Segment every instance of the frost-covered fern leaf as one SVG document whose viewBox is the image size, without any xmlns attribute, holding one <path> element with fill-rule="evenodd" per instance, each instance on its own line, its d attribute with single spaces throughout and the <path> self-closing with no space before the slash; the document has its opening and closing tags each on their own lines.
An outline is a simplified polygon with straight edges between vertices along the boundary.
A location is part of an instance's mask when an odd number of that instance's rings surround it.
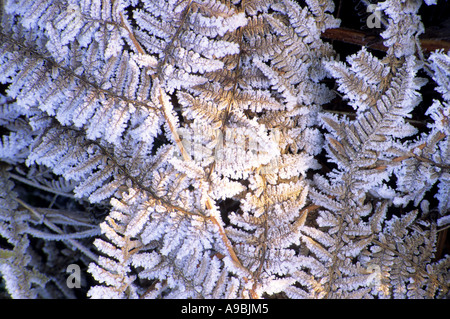
<svg viewBox="0 0 450 319">
<path fill-rule="evenodd" d="M 0 94 L 0 101 L 1 115 L 0 122 L 2 126 L 9 131 L 8 135 L 3 135 L 0 144 L 0 157 L 3 162 L 15 164 L 24 160 L 28 156 L 29 152 L 28 147 L 32 140 L 32 129 L 24 119 L 19 117 L 26 114 L 31 116 L 32 112 L 26 112 L 10 99 Z"/>
<path fill-rule="evenodd" d="M 320 141 L 318 132 L 310 128 L 317 106 L 328 101 L 331 95 L 326 88 L 316 82 L 326 75 L 320 61 L 329 57 L 332 51 L 328 45 L 320 44 L 320 30 L 336 24 L 323 10 L 313 6 L 304 8 L 301 16 L 288 15 L 291 10 L 303 10 L 297 5 L 288 1 L 273 7 L 279 13 L 268 15 L 267 8 L 257 9 L 253 5 L 238 7 L 211 2 L 148 3 L 141 9 L 134 12 L 132 16 L 141 29 L 136 32 L 136 40 L 145 50 L 159 56 L 155 83 L 151 92 L 151 100 L 164 114 L 166 131 L 170 131 L 169 137 L 176 150 L 169 166 L 161 166 L 153 176 L 149 191 L 161 201 L 183 209 L 177 214 L 172 212 L 170 217 L 164 217 L 164 204 L 157 212 L 148 212 L 148 226 L 144 227 L 143 234 L 157 237 L 143 240 L 145 245 L 160 240 L 156 250 L 136 258 L 145 269 L 139 275 L 157 282 L 155 286 L 171 290 L 171 296 L 183 297 L 216 296 L 230 290 L 242 296 L 259 296 L 264 293 L 274 293 L 295 282 L 290 276 L 278 281 L 294 267 L 292 250 L 287 249 L 290 245 L 299 243 L 295 235 L 304 220 L 297 215 L 304 206 L 308 188 L 302 177 L 309 168 L 318 168 L 312 157 L 320 149 L 306 146 L 299 141 L 304 134 L 310 139 Z M 221 239 L 210 239 L 212 249 L 220 254 L 205 253 L 205 247 L 197 248 L 198 244 L 185 245 L 190 227 L 173 237 L 173 231 L 162 231 L 176 220 L 178 230 L 193 222 L 191 217 Z M 209 215 L 208 210 L 216 209 L 213 201 L 239 197 L 244 215 L 234 214 L 229 217 L 233 226 L 223 232 L 220 219 Z M 304 55 L 304 67 L 295 74 L 287 74 L 284 70 L 295 66 L 287 65 L 280 53 L 270 48 L 272 44 L 280 48 L 286 56 L 295 51 L 300 56 Z M 214 282 L 207 288 L 198 286 L 205 274 L 199 273 L 199 267 L 217 274 L 216 280 L 234 283 L 232 288 L 217 287 L 216 292 L 211 291 Z M 281 41 L 262 32 L 271 28 L 284 36 Z M 174 111 L 178 101 L 185 124 L 180 123 Z M 271 64 L 265 64 L 256 54 L 264 46 L 268 52 L 261 52 Z M 185 267 L 184 262 L 193 268 L 177 279 L 176 273 Z M 246 188 L 242 180 L 249 180 L 252 191 L 241 197 Z M 302 87 L 298 85 L 309 75 L 314 76 L 314 80 Z M 291 20 L 297 29 L 283 23 L 280 14 Z M 323 17 L 327 24 L 314 26 L 316 16 Z M 153 259 L 158 263 L 148 268 L 142 261 Z M 313 93 L 318 89 L 323 93 L 319 101 Z M 258 228 L 258 234 L 244 234 Z M 160 232 L 148 231 L 157 225 Z M 256 116 L 256 112 L 265 112 L 261 118 Z M 265 242 L 273 240 L 274 244 L 266 246 Z M 280 264 L 277 260 L 283 256 L 284 261 Z M 192 217 L 185 216 L 184 208 Z M 226 269 L 231 272 L 226 280 Z M 329 5 L 324 11 L 333 10 Z M 262 47 L 260 41 L 268 42 Z M 306 105 L 311 106 L 311 115 Z"/>
<path fill-rule="evenodd" d="M 448 292 L 450 280 L 448 275 L 450 267 L 450 260 L 448 256 L 439 262 L 434 262 L 434 247 L 436 239 L 436 225 L 423 221 L 417 220 L 418 210 L 407 213 L 400 218 L 394 217 L 386 222 L 387 231 L 380 233 L 368 251 L 362 254 L 361 260 L 372 274 L 377 273 L 369 282 L 374 294 L 381 298 L 433 298 L 437 296 L 445 296 Z"/>
<path fill-rule="evenodd" d="M 376 186 L 388 178 L 386 164 L 391 159 L 403 151 L 403 145 L 396 141 L 400 138 L 410 136 L 416 133 L 416 129 L 404 120 L 417 104 L 419 100 L 417 91 L 419 87 L 416 83 L 415 70 L 416 60 L 411 57 L 404 60 L 392 61 L 386 65 L 363 50 L 349 58 L 350 70 L 342 62 L 331 62 L 327 64 L 330 71 L 338 80 L 341 90 L 350 93 L 345 95 L 358 111 L 356 119 L 351 121 L 345 119 L 341 120 L 331 114 L 325 114 L 321 116 L 322 123 L 333 133 L 327 136 L 328 144 L 327 143 L 328 153 L 341 170 L 349 172 L 354 171 L 355 180 L 362 180 L 360 184 L 353 184 L 355 189 L 369 190 L 372 186 Z M 369 67 L 371 71 L 365 72 L 360 70 Z M 375 83 L 367 86 L 362 83 Z"/>
<path fill-rule="evenodd" d="M 74 191 L 78 197 L 84 197 L 93 194 L 91 201 L 96 202 L 110 196 L 121 184 L 113 181 L 116 180 L 123 182 L 123 178 L 116 176 L 114 179 L 113 175 L 119 168 L 111 162 L 101 148 L 86 141 L 82 135 L 76 130 L 67 130 L 57 125 L 57 126 L 50 129 L 36 141 L 32 153 L 27 160 L 28 166 L 34 163 L 50 167 L 54 167 L 53 172 L 62 175 L 66 180 L 75 182 L 76 184 Z M 99 188 L 104 186 L 107 182 L 112 182 L 115 187 L 110 188 L 109 195 L 99 195 Z M 72 145 L 80 145 L 76 148 Z"/>
<path fill-rule="evenodd" d="M 440 178 L 445 182 L 445 163 L 436 155 L 436 161 L 421 158 L 421 151 L 426 148 L 425 154 L 442 154 L 447 138 L 443 130 L 437 129 L 413 142 L 405 143 L 401 139 L 415 137 L 418 131 L 405 120 L 420 102 L 418 91 L 423 81 L 415 75 L 420 66 L 409 52 L 415 48 L 403 46 L 402 42 L 411 43 L 409 34 L 401 34 L 402 40 L 397 39 L 395 43 L 387 41 L 389 48 L 387 56 L 381 60 L 375 57 L 364 48 L 347 59 L 348 65 L 335 61 L 327 62 L 326 67 L 337 80 L 340 90 L 356 112 L 356 117 L 352 120 L 325 113 L 320 115 L 321 123 L 327 130 L 325 148 L 329 157 L 337 166 L 326 177 L 315 175 L 316 188 L 309 191 L 313 201 L 324 208 L 316 220 L 320 229 L 306 228 L 302 240 L 329 272 L 325 275 L 320 273 L 309 279 L 311 284 L 317 285 L 323 275 L 330 281 L 316 289 L 326 296 L 334 298 L 388 297 L 412 296 L 433 298 L 436 294 L 445 293 L 448 278 L 441 278 L 430 283 L 428 294 L 422 291 L 427 272 L 432 270 L 432 257 L 424 256 L 424 262 L 410 272 L 423 274 L 414 279 L 403 262 L 416 258 L 405 254 L 405 248 L 395 247 L 395 243 L 402 242 L 399 238 L 388 237 L 380 228 L 390 204 L 405 205 L 412 200 L 417 207 L 424 195 Z M 394 30 L 399 19 L 416 19 L 400 12 L 397 7 L 409 6 L 388 1 L 382 4 L 389 18 L 388 30 L 383 34 L 387 38 L 391 31 L 397 38 L 400 34 Z M 374 243 L 382 242 L 377 235 L 392 246 L 389 252 L 391 258 L 400 264 L 398 269 L 385 270 L 383 266 L 387 261 L 375 261 L 370 257 L 377 249 Z M 414 230 L 421 226 L 416 212 L 403 217 Z M 411 235 L 411 239 L 417 236 L 417 240 L 402 245 L 411 245 L 408 252 L 425 243 L 422 235 Z M 432 252 L 437 242 L 431 233 L 427 233 L 426 250 Z M 395 190 L 390 188 L 391 175 L 395 175 L 397 186 Z M 433 113 L 440 123 L 445 117 L 440 109 L 439 114 Z M 420 33 L 419 22 L 411 34 Z M 404 280 L 414 283 L 407 290 Z M 291 288 L 290 293 L 305 293 Z M 397 272 L 402 272 L 403 279 L 398 278 Z M 403 292 L 397 295 L 396 288 Z M 372 196 L 378 197 L 378 201 L 374 201 Z"/>
<path fill-rule="evenodd" d="M 419 45 L 419 35 L 425 31 L 419 15 L 417 13 L 423 1 L 405 1 L 389 0 L 378 3 L 377 6 L 377 10 L 382 10 L 388 18 L 388 24 L 386 30 L 380 35 L 385 39 L 384 43 L 388 48 L 388 54 L 393 54 L 398 58 L 412 55 L 416 52 Z"/>
<path fill-rule="evenodd" d="M 448 189 L 449 171 L 449 165 L 450 161 L 449 152 L 449 146 L 450 123 L 448 101 L 446 93 L 449 89 L 448 80 L 445 61 L 448 60 L 448 55 L 438 52 L 431 54 L 430 59 L 433 73 L 433 77 L 437 84 L 436 90 L 441 93 L 443 97 L 443 101 L 435 100 L 425 113 L 431 118 L 431 122 L 427 125 L 430 132 L 426 134 L 422 134 L 418 139 L 405 145 L 408 151 L 397 158 L 403 163 L 396 172 L 397 179 L 397 190 L 401 192 L 401 195 L 395 199 L 394 203 L 406 205 L 410 201 L 414 200 L 415 207 L 424 197 L 426 192 L 437 183 L 439 191 L 435 196 L 439 202 L 438 207 L 440 214 L 444 215 L 448 213 L 449 203 Z"/>
<path fill-rule="evenodd" d="M 331 43 L 322 41 L 323 32 L 340 24 L 333 14 L 335 0 L 266 0 L 262 1 L 186 0 L 49 1 L 3 0 L 0 12 L 0 82 L 7 86 L 0 100 L 0 160 L 8 170 L 0 189 L 5 201 L 0 210 L 0 233 L 14 248 L 1 249 L 0 269 L 13 296 L 40 297 L 75 297 L 62 276 L 68 263 L 83 263 L 97 283 L 84 289 L 91 298 L 262 298 L 278 294 L 292 298 L 433 298 L 446 296 L 448 285 L 448 260 L 437 245 L 449 222 L 449 169 L 448 54 L 438 51 L 428 57 L 421 55 L 418 35 L 424 31 L 418 13 L 421 1 L 384 1 L 376 7 L 384 12 L 386 29 L 381 34 L 388 49 L 383 59 L 363 48 L 340 63 Z M 441 94 L 423 114 L 429 118 L 426 129 L 420 131 L 407 120 L 419 110 L 422 68 Z M 326 110 L 336 96 L 328 85 L 334 79 L 344 99 L 355 113 L 350 116 L 337 116 Z M 27 270 L 25 278 L 17 270 L 20 265 Z M 27 296 L 23 287 L 32 287 Z"/>
<path fill-rule="evenodd" d="M 308 187 L 303 178 L 308 170 L 317 166 L 312 156 L 318 153 L 319 148 L 305 147 L 301 139 L 320 142 L 320 137 L 317 131 L 310 127 L 315 124 L 314 115 L 318 106 L 326 102 L 331 96 L 330 92 L 315 81 L 304 81 L 304 77 L 319 79 L 326 74 L 320 61 L 327 60 L 332 50 L 319 40 L 320 28 L 333 27 L 333 19 L 323 18 L 328 22 L 324 27 L 312 18 L 316 15 L 322 18 L 329 15 L 323 11 L 316 11 L 313 4 L 303 8 L 289 1 L 272 5 L 277 14 L 249 12 L 249 24 L 242 28 L 243 38 L 239 42 L 244 52 L 240 55 L 241 73 L 249 77 L 246 83 L 239 80 L 232 93 L 236 102 L 228 106 L 231 116 L 226 124 L 224 143 L 228 143 L 227 136 L 231 130 L 236 128 L 235 123 L 243 122 L 238 115 L 240 108 L 254 121 L 265 127 L 267 134 L 273 140 L 267 143 L 262 135 L 257 140 L 272 149 L 267 160 L 255 162 L 248 179 L 247 193 L 234 197 L 240 199 L 240 209 L 229 216 L 232 226 L 228 230 L 230 239 L 237 244 L 236 253 L 245 268 L 252 273 L 253 286 L 249 293 L 251 297 L 280 292 L 297 282 L 297 278 L 291 274 L 297 263 L 292 245 L 299 245 L 300 228 L 307 214 L 303 212 Z M 262 153 L 264 149 L 258 148 L 250 137 L 248 144 L 241 149 Z M 220 163 L 216 159 L 215 168 L 219 174 L 224 172 L 220 168 Z M 262 32 L 268 29 L 278 36 L 272 37 Z M 316 99 L 317 95 L 313 96 L 312 91 L 320 91 L 322 99 Z M 332 8 L 324 2 L 325 11 Z M 270 143 L 278 143 L 277 147 L 272 147 Z M 256 117 L 257 112 L 261 112 L 262 116 Z M 271 90 L 264 90 L 265 86 Z"/>
<path fill-rule="evenodd" d="M 136 209 L 139 204 L 140 197 L 138 193 L 132 191 L 122 200 L 127 201 L 128 206 L 117 200 L 112 202 L 113 208 L 110 215 L 101 225 L 102 231 L 109 242 L 96 238 L 95 245 L 100 252 L 107 256 L 100 256 L 97 264 L 92 263 L 89 267 L 89 271 L 99 283 L 104 284 L 104 286 L 94 286 L 89 290 L 88 295 L 93 298 L 137 298 L 136 286 L 132 282 L 137 278 L 131 272 L 130 264 L 133 253 L 139 251 L 142 245 L 139 240 L 133 239 L 126 232 L 127 225 L 133 217 L 133 208 Z M 135 226 L 139 229 L 143 225 Z M 137 218 L 141 217 L 138 214 Z"/>
<path fill-rule="evenodd" d="M 109 142 L 118 143 L 128 121 L 135 116 L 136 109 L 148 107 L 144 102 L 147 97 L 150 82 L 142 77 L 148 77 L 148 71 L 154 60 L 145 58 L 142 54 L 121 50 L 126 41 L 131 41 L 128 37 L 123 11 L 126 2 L 102 3 L 92 2 L 58 4 L 41 1 L 7 1 L 4 6 L 8 15 L 4 15 L 1 28 L 2 52 L 1 82 L 12 80 L 7 93 L 26 108 L 37 104 L 41 110 L 54 117 L 63 125 L 72 125 L 86 129 L 88 138 L 93 139 L 103 137 Z M 138 64 L 144 64 L 146 68 L 140 69 Z M 18 19 L 19 23 L 11 24 L 14 19 Z M 44 7 L 46 14 L 42 15 Z"/>
<path fill-rule="evenodd" d="M 442 94 L 443 100 L 450 101 L 450 60 L 449 53 L 441 52 L 433 52 L 430 56 L 431 67 L 434 72 L 433 76 L 437 84 L 438 84 L 437 91 Z"/>
<path fill-rule="evenodd" d="M 437 84 L 436 91 L 442 94 L 443 101 L 435 100 L 426 112 L 433 120 L 429 126 L 431 132 L 421 140 L 422 144 L 415 148 L 417 154 L 425 157 L 431 160 L 431 165 L 434 171 L 434 176 L 439 177 L 438 192 L 435 196 L 439 202 L 438 209 L 441 215 L 448 215 L 450 212 L 450 173 L 449 169 L 450 159 L 450 53 L 436 52 L 430 55 L 431 67 L 434 72 L 433 77 Z"/>
<path fill-rule="evenodd" d="M 238 280 L 229 274 L 224 266 L 223 255 L 224 249 L 216 230 L 208 220 L 208 216 L 198 215 L 168 206 L 164 201 L 156 201 L 144 193 L 132 189 L 123 194 L 122 200 L 112 200 L 113 209 L 101 228 L 108 241 L 97 239 L 95 245 L 106 256 L 99 258 L 98 264 L 91 264 L 90 271 L 99 282 L 105 285 L 91 288 L 89 295 L 95 298 L 122 298 L 127 297 L 156 298 L 164 295 L 170 298 L 232 298 L 242 289 Z M 133 283 L 138 277 L 142 280 L 148 280 L 152 283 L 149 288 L 141 289 Z"/>
<path fill-rule="evenodd" d="M 155 54 L 158 58 L 158 75 L 162 81 L 162 85 L 169 93 L 176 89 L 187 88 L 206 82 L 205 73 L 221 70 L 225 64 L 219 59 L 229 55 L 237 54 L 239 50 L 238 44 L 223 39 L 225 34 L 246 24 L 246 19 L 243 13 L 239 13 L 230 5 L 223 4 L 218 1 L 181 1 L 177 2 L 169 1 L 144 1 L 144 7 L 133 12 L 132 18 L 139 27 L 136 33 L 136 39 L 148 53 Z"/>
</svg>

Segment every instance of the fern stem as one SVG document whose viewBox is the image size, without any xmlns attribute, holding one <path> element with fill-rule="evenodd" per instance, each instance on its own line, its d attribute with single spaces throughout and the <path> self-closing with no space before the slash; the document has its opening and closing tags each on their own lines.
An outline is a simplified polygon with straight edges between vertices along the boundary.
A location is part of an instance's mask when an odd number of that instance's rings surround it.
<svg viewBox="0 0 450 319">
<path fill-rule="evenodd" d="M 15 202 L 16 201 L 21 205 L 28 210 L 36 217 L 40 220 L 42 220 L 45 225 L 52 230 L 57 233 L 64 236 L 64 232 L 57 226 L 53 223 L 48 220 L 41 214 L 35 209 L 31 206 L 24 202 L 20 199 L 18 198 L 14 198 Z M 88 257 L 94 261 L 97 261 L 98 257 L 94 254 L 87 248 L 74 239 L 69 238 L 64 240 L 68 241 L 73 247 L 74 247 L 81 251 L 83 253 Z"/>
<path fill-rule="evenodd" d="M 52 188 L 48 187 L 45 186 L 38 183 L 33 182 L 27 179 L 13 173 L 10 173 L 10 177 L 20 182 L 36 188 L 39 189 L 43 190 L 47 192 L 66 197 L 74 199 L 77 199 L 74 195 L 56 190 Z"/>
<path fill-rule="evenodd" d="M 129 35 L 129 36 L 137 50 L 140 54 L 145 54 L 145 52 L 135 37 L 133 33 L 128 27 L 125 22 L 125 20 L 123 17 L 122 11 L 121 13 L 120 11 L 121 25 L 124 29 L 125 28 Z"/>
<path fill-rule="evenodd" d="M 330 113 L 340 115 L 347 116 L 352 119 L 356 117 L 356 113 L 347 111 L 330 110 L 324 109 L 321 111 L 325 113 Z M 424 127 L 425 126 L 427 121 L 422 121 L 405 118 L 404 121 L 413 125 L 418 126 Z"/>
<path fill-rule="evenodd" d="M 184 161 L 190 161 L 191 159 L 184 147 L 174 125 L 165 110 L 168 109 L 165 102 L 163 98 L 163 93 L 161 88 L 159 88 L 159 94 L 158 98 L 161 105 L 163 114 L 168 125 L 172 135 L 180 151 Z M 219 221 L 216 216 L 211 215 L 209 218 L 213 224 L 217 226 L 222 239 L 227 248 L 229 254 L 234 263 L 239 269 L 247 271 L 243 265 L 242 265 L 237 256 L 230 241 L 227 236 L 223 227 L 222 222 Z M 211 210 L 214 206 L 210 197 L 208 196 L 206 199 L 206 209 Z"/>
</svg>

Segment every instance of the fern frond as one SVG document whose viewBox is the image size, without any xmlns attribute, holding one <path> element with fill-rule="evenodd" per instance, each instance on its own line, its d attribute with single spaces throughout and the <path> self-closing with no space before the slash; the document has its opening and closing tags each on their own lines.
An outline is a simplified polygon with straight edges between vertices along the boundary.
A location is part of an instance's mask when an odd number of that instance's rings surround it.
<svg viewBox="0 0 450 319">
<path fill-rule="evenodd" d="M 311 298 L 442 298 L 448 295 L 450 265 L 442 244 L 449 221 L 450 173 L 449 54 L 440 50 L 424 56 L 418 37 L 424 30 L 419 13 L 420 1 L 387 0 L 378 4 L 372 19 L 382 13 L 385 53 L 364 47 L 346 58 L 347 47 L 324 39 L 330 28 L 338 28 L 340 21 L 332 15 L 337 0 L 274 1 L 184 0 L 69 0 L 0 0 L 0 79 L 4 92 L 0 92 L 0 236 L 0 272 L 12 297 L 33 298 L 75 298 L 82 292 L 93 298 L 261 298 L 270 297 Z M 70 275 L 82 289 L 72 289 L 66 272 L 79 268 L 84 270 Z M 433 85 L 437 88 L 431 103 L 424 96 Z M 96 282 L 86 279 L 86 268 Z"/>
</svg>

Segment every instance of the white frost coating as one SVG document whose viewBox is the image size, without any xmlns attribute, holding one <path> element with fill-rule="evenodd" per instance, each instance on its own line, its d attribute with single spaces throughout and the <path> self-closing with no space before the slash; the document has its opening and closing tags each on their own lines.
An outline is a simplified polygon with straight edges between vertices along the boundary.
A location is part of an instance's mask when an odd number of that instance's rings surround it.
<svg viewBox="0 0 450 319">
<path fill-rule="evenodd" d="M 449 258 L 437 248 L 437 240 L 449 224 L 450 174 L 449 53 L 434 51 L 429 57 L 418 52 L 423 25 L 418 14 L 420 1 L 385 1 L 378 4 L 383 11 L 385 53 L 363 48 L 340 60 L 331 41 L 322 41 L 323 31 L 340 26 L 332 11 L 337 1 L 326 0 L 245 2 L 213 0 L 184 1 L 130 0 L 4 0 L 0 12 L 0 80 L 7 88 L 0 98 L 0 234 L 8 244 L 0 250 L 0 272 L 12 297 L 43 298 L 75 297 L 61 273 L 70 263 L 86 267 L 96 283 L 84 288 L 90 298 L 253 298 L 285 296 L 293 298 L 443 298 L 449 294 Z M 424 76 L 436 90 L 434 102 L 421 98 Z M 427 117 L 424 125 L 417 125 L 418 113 Z M 90 282 L 81 271 L 82 283 Z M 34 188 L 32 205 L 29 190 Z M 47 205 L 37 205 L 42 198 Z"/>
</svg>

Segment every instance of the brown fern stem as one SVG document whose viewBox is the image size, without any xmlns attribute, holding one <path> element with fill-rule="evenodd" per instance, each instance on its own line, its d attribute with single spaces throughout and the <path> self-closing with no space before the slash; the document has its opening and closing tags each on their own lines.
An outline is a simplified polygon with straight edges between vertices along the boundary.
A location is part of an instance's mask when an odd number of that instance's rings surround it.
<svg viewBox="0 0 450 319">
<path fill-rule="evenodd" d="M 140 54 L 145 54 L 145 52 L 135 37 L 133 33 L 128 27 L 126 24 L 122 14 L 122 12 L 120 12 L 121 24 L 122 27 L 126 29 L 133 43 L 137 50 Z"/>
<path fill-rule="evenodd" d="M 380 51 L 386 52 L 388 48 L 383 44 L 383 40 L 380 36 L 365 32 L 346 28 L 336 28 L 332 29 L 327 29 L 322 33 L 322 37 L 326 39 L 333 40 L 341 41 L 346 43 L 358 45 L 363 46 Z M 450 42 L 443 39 L 421 38 L 419 36 L 421 46 L 424 53 L 428 53 L 435 50 L 442 49 L 446 51 L 450 50 Z"/>
<path fill-rule="evenodd" d="M 222 239 L 233 262 L 238 268 L 244 270 L 246 273 L 247 271 L 241 263 L 238 258 L 231 243 L 226 234 L 222 224 L 215 215 L 210 215 L 209 219 L 212 223 L 218 227 L 219 233 Z M 183 160 L 188 161 L 192 161 L 189 155 L 185 149 L 178 134 L 174 125 L 164 110 L 166 109 L 165 104 L 163 97 L 163 93 L 160 87 L 158 98 L 163 110 L 163 114 L 168 125 L 172 135 L 181 153 Z M 211 210 L 214 206 L 212 201 L 209 195 L 206 199 L 206 203 L 205 205 L 208 210 Z"/>
</svg>

